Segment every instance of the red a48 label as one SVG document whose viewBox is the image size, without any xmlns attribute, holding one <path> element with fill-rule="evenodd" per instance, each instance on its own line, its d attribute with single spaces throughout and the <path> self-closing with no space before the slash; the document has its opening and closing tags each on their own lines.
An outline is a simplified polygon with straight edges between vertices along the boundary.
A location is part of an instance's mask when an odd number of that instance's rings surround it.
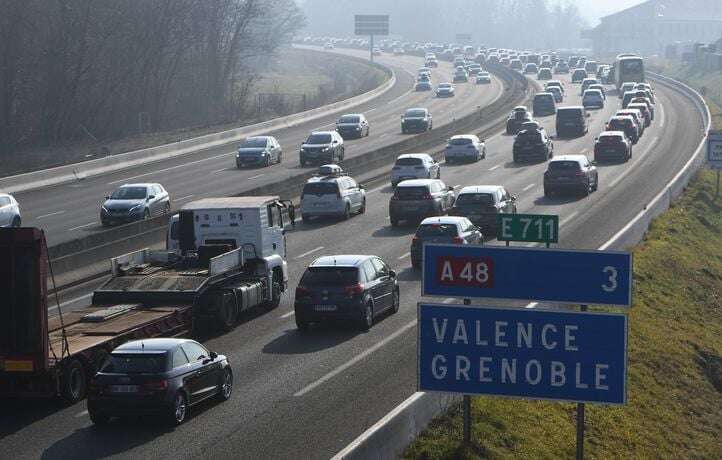
<svg viewBox="0 0 722 460">
<path fill-rule="evenodd" d="M 490 258 L 480 258 L 441 256 L 436 259 L 436 280 L 440 285 L 449 286 L 459 286 L 489 288 L 493 287 L 493 260 Z"/>
</svg>

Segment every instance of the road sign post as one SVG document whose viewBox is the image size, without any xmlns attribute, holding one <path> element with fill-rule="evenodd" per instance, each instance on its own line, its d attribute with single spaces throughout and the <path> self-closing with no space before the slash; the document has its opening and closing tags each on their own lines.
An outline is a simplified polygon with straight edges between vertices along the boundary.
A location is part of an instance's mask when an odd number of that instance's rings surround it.
<svg viewBox="0 0 722 460">
<path fill-rule="evenodd" d="M 459 245 L 425 244 L 423 250 L 422 295 L 467 298 L 488 298 L 599 304 L 625 306 L 631 306 L 632 270 L 632 258 L 630 252 L 574 250 L 488 246 L 465 246 Z"/>
<path fill-rule="evenodd" d="M 422 391 L 501 396 L 618 405 L 626 404 L 626 372 L 627 316 L 622 314 L 592 313 L 506 308 L 491 308 L 441 304 L 419 304 L 418 309 L 418 389 Z"/>
<path fill-rule="evenodd" d="M 374 61 L 373 53 L 374 45 L 374 36 L 385 36 L 389 35 L 389 15 L 355 15 L 355 35 L 366 35 L 370 37 L 369 43 L 370 61 Z"/>
<path fill-rule="evenodd" d="M 722 131 L 709 131 L 708 136 L 707 161 L 711 168 L 716 169 L 716 176 L 717 174 L 715 198 L 720 197 L 720 175 L 722 168 Z"/>
<path fill-rule="evenodd" d="M 559 217 L 555 215 L 511 214 L 497 214 L 497 240 L 509 242 L 532 242 L 545 243 L 548 245 L 552 243 L 558 243 L 559 229 Z"/>
</svg>

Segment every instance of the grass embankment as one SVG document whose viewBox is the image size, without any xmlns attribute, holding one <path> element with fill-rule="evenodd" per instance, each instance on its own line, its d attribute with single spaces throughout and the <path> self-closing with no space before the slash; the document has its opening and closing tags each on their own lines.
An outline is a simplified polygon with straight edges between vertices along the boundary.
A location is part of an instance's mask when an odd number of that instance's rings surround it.
<svg viewBox="0 0 722 460">
<path fill-rule="evenodd" d="M 714 202 L 715 173 L 703 170 L 669 211 L 654 221 L 644 241 L 634 249 L 635 304 L 630 312 L 629 353 L 629 403 L 623 407 L 587 406 L 586 455 L 590 458 L 722 458 L 722 198 Z M 462 429 L 460 408 L 437 419 L 406 451 L 405 458 L 573 458 L 575 453 L 575 405 L 569 404 L 478 397 L 473 399 L 473 446 L 461 446 Z M 711 110 L 714 129 L 722 129 L 722 72 L 702 72 L 681 64 L 656 62 L 654 70 L 685 82 L 703 93 Z"/>
<path fill-rule="evenodd" d="M 587 458 L 721 458 L 722 451 L 722 199 L 714 200 L 714 173 L 704 170 L 690 185 L 685 193 L 666 214 L 655 220 L 645 240 L 634 249 L 634 305 L 630 311 L 628 392 L 628 405 L 619 407 L 587 406 L 586 415 L 587 425 L 585 451 Z M 474 446 L 463 448 L 460 442 L 462 434 L 461 413 L 458 408 L 435 421 L 406 451 L 405 458 L 555 458 L 573 458 L 575 451 L 575 406 L 570 404 L 477 397 L 472 400 Z"/>
</svg>

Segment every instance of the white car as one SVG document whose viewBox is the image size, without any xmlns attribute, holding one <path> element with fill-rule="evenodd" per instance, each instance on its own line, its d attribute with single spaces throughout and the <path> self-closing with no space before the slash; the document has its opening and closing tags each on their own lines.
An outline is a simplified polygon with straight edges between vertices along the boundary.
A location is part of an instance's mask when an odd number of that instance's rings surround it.
<svg viewBox="0 0 722 460">
<path fill-rule="evenodd" d="M 445 161 L 448 163 L 466 161 L 478 161 L 486 157 L 485 143 L 475 135 L 468 134 L 466 135 L 457 135 L 453 136 L 449 139 L 445 148 Z"/>
<path fill-rule="evenodd" d="M 433 159 L 430 155 L 423 153 L 416 153 L 414 154 L 403 154 L 398 157 L 392 169 L 391 176 L 391 181 L 393 188 L 404 180 L 417 179 L 440 179 L 440 166 L 437 161 Z"/>
<path fill-rule="evenodd" d="M 307 223 L 312 217 L 329 216 L 339 217 L 345 220 L 349 219 L 353 213 L 362 214 L 366 211 L 366 196 L 364 186 L 360 185 L 351 177 L 346 174 L 336 165 L 322 165 L 319 169 L 319 173 L 308 180 L 303 189 L 300 202 L 302 220 Z"/>
<path fill-rule="evenodd" d="M 604 97 L 602 93 L 599 89 L 589 89 L 584 92 L 582 100 L 582 105 L 586 108 L 604 108 Z"/>
<path fill-rule="evenodd" d="M 21 217 L 19 205 L 12 195 L 0 193 L 0 227 L 21 227 Z"/>
</svg>

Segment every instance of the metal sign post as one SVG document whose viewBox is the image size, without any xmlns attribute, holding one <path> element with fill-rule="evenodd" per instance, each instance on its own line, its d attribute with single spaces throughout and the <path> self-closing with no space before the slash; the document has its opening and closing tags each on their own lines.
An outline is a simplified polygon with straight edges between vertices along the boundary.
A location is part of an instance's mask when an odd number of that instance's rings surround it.
<svg viewBox="0 0 722 460">
<path fill-rule="evenodd" d="M 374 50 L 374 35 L 389 36 L 389 15 L 355 15 L 355 35 L 366 35 L 370 37 L 369 43 L 370 61 L 373 62 L 374 58 L 373 54 Z"/>
<path fill-rule="evenodd" d="M 722 168 L 722 131 L 709 131 L 708 136 L 707 161 L 710 167 L 716 170 L 716 187 L 715 198 L 719 198 L 720 194 L 720 175 Z"/>
</svg>

